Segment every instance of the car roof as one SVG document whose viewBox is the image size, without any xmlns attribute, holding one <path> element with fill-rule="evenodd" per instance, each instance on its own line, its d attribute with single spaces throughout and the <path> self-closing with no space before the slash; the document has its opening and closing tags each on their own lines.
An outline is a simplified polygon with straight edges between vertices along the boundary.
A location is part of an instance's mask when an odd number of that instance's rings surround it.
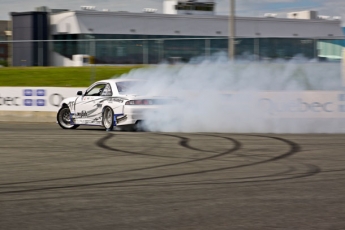
<svg viewBox="0 0 345 230">
<path fill-rule="evenodd" d="M 107 79 L 98 81 L 95 83 L 102 83 L 100 82 L 105 83 L 114 83 L 128 81 L 143 81 L 140 79 L 134 79 L 126 78 L 128 79 L 124 78 L 120 78 L 122 79 Z"/>
</svg>

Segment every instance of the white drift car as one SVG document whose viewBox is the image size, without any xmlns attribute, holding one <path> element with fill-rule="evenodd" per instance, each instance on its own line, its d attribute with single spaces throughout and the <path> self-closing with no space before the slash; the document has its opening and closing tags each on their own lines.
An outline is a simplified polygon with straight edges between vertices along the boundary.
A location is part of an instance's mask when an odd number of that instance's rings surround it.
<svg viewBox="0 0 345 230">
<path fill-rule="evenodd" d="M 165 99 L 157 97 L 149 98 L 130 93 L 130 89 L 135 89 L 139 85 L 144 83 L 143 81 L 126 79 L 110 79 L 96 82 L 87 89 L 85 93 L 81 91 L 77 91 L 77 97 L 68 98 L 62 101 L 57 116 L 57 123 L 64 129 L 74 129 L 81 125 L 87 125 L 102 126 L 109 130 L 113 130 L 113 128 L 117 126 L 123 129 L 135 130 L 137 126 L 143 119 L 143 112 L 146 110 L 151 110 L 157 108 L 158 105 L 165 103 Z"/>
</svg>

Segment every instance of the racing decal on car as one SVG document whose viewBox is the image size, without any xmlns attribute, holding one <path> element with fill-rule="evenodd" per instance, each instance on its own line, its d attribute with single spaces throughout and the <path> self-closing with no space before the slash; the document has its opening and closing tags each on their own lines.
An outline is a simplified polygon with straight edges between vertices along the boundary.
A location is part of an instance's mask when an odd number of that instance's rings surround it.
<svg viewBox="0 0 345 230">
<path fill-rule="evenodd" d="M 127 115 L 123 115 L 125 116 L 117 117 L 116 118 L 117 123 L 118 123 L 127 119 Z"/>
<path fill-rule="evenodd" d="M 114 98 L 110 98 L 107 100 L 111 103 L 113 102 L 124 103 L 122 102 L 126 99 L 118 97 L 112 97 Z"/>
<path fill-rule="evenodd" d="M 84 97 L 82 100 L 82 104 L 87 104 L 92 102 L 94 103 L 98 101 L 99 99 L 99 103 L 103 102 L 108 99 L 100 98 L 99 97 L 97 98 L 92 100 L 91 101 L 92 97 Z M 88 99 L 85 99 L 86 98 Z"/>
<path fill-rule="evenodd" d="M 72 101 L 68 103 L 68 105 L 71 109 L 74 108 L 75 104 L 75 103 L 76 102 Z"/>
<path fill-rule="evenodd" d="M 89 115 L 88 117 L 90 118 L 101 115 L 103 113 L 101 112 L 98 113 L 93 115 Z"/>
<path fill-rule="evenodd" d="M 86 119 L 85 124 L 100 125 L 102 124 L 102 117 L 97 117 L 92 120 L 87 120 Z"/>
<path fill-rule="evenodd" d="M 91 122 L 95 124 L 101 124 L 102 120 L 102 119 L 101 115 L 100 117 L 94 118 Z"/>
<path fill-rule="evenodd" d="M 98 110 L 97 106 L 96 108 L 91 110 L 87 111 L 88 116 L 89 116 Z"/>
<path fill-rule="evenodd" d="M 86 111 L 82 111 L 77 113 L 74 115 L 78 118 L 85 118 L 89 115 L 88 114 Z"/>
<path fill-rule="evenodd" d="M 100 95 L 103 96 L 112 96 L 112 92 L 111 87 L 108 83 L 103 90 L 102 94 Z"/>
<path fill-rule="evenodd" d="M 96 115 L 91 116 L 92 114 L 98 110 L 98 108 L 95 108 L 95 109 L 87 111 L 84 110 L 80 112 L 77 112 L 75 115 L 76 118 L 83 118 L 92 117 Z"/>
</svg>

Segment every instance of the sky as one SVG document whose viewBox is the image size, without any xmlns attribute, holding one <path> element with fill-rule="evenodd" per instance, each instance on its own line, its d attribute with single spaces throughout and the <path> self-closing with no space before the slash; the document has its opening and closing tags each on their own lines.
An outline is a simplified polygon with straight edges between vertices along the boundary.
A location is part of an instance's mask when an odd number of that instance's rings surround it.
<svg viewBox="0 0 345 230">
<path fill-rule="evenodd" d="M 57 0 L 53 1 L 41 0 L 0 0 L 0 20 L 10 20 L 9 12 L 19 12 L 32 11 L 38 6 L 47 6 L 54 9 L 64 9 L 79 10 L 81 5 L 87 5 L 96 6 L 97 10 L 107 9 L 114 11 L 142 12 L 143 8 L 156 8 L 158 13 L 162 13 L 162 6 L 163 0 Z M 319 15 L 336 16 L 342 16 L 343 26 L 345 26 L 345 0 L 236 0 L 236 15 L 241 16 L 251 16 L 258 17 L 262 16 L 266 13 L 276 13 L 280 17 L 286 17 L 287 12 L 307 10 L 315 10 L 319 12 Z M 216 4 L 216 14 L 221 15 L 229 15 L 229 0 L 215 0 Z"/>
</svg>

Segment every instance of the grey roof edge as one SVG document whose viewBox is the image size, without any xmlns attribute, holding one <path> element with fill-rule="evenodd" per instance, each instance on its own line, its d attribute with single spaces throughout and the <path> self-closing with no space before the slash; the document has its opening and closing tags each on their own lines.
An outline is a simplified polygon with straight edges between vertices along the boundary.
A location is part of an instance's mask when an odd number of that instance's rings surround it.
<svg viewBox="0 0 345 230">
<path fill-rule="evenodd" d="M 10 12 L 10 15 L 13 16 L 29 15 L 36 14 L 46 14 L 47 16 L 48 12 L 36 11 L 28 11 L 26 12 Z"/>
<path fill-rule="evenodd" d="M 185 15 L 171 14 L 149 13 L 135 13 L 131 12 L 111 11 L 66 11 L 69 12 L 75 12 L 76 15 L 98 15 L 109 16 L 114 15 L 121 16 L 142 17 L 163 18 L 161 17 L 170 18 L 177 18 L 175 19 L 181 18 L 188 19 L 186 18 L 195 19 L 207 19 L 228 20 L 230 16 L 224 15 Z M 313 19 L 300 19 L 280 18 L 276 18 L 256 17 L 252 17 L 236 16 L 236 20 L 245 20 L 268 21 L 277 21 L 296 22 L 319 23 L 337 24 L 341 25 L 341 20 L 335 20 Z M 60 13 L 66 13 L 65 11 Z M 53 15 L 58 15 L 58 13 Z"/>
</svg>

